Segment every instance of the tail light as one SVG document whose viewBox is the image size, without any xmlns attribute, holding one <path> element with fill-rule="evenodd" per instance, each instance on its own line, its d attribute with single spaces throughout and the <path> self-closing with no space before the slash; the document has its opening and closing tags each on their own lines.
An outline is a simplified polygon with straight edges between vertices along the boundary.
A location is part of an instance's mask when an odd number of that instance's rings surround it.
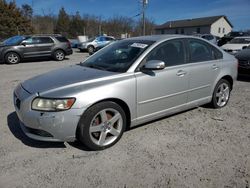
<svg viewBox="0 0 250 188">
<path fill-rule="evenodd" d="M 69 41 L 67 42 L 68 48 L 71 48 L 71 43 Z"/>
</svg>

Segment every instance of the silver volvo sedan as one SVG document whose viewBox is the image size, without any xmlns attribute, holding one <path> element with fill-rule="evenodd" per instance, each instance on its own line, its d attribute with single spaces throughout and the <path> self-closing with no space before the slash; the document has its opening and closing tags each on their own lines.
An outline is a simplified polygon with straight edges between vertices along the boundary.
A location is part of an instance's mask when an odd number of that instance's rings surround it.
<svg viewBox="0 0 250 188">
<path fill-rule="evenodd" d="M 228 102 L 234 81 L 237 76 L 237 60 L 232 56 L 224 52 L 214 45 L 202 39 L 188 36 L 176 35 L 157 35 L 132 38 L 118 41 L 104 48 L 78 65 L 68 67 L 50 72 L 30 79 L 19 84 L 14 91 L 14 104 L 22 129 L 27 136 L 34 139 L 44 141 L 72 141 L 78 139 L 91 150 L 100 150 L 114 145 L 121 137 L 125 129 L 134 126 L 165 116 L 182 111 L 208 103 L 215 108 L 224 107 Z"/>
</svg>

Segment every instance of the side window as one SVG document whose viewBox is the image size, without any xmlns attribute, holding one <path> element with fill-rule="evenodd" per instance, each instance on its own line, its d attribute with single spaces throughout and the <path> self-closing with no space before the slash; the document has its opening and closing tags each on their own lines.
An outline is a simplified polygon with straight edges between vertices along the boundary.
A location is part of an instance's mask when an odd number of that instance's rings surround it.
<svg viewBox="0 0 250 188">
<path fill-rule="evenodd" d="M 52 39 L 49 37 L 41 37 L 40 39 L 40 43 L 45 44 L 50 43 L 54 43 Z"/>
<path fill-rule="evenodd" d="M 193 62 L 197 62 L 213 60 L 214 59 L 212 55 L 211 50 L 205 42 L 197 40 L 189 40 L 188 44 L 189 48 L 190 56 L 190 61 Z"/>
<path fill-rule="evenodd" d="M 106 41 L 113 41 L 114 39 L 110 37 L 105 37 Z"/>
<path fill-rule="evenodd" d="M 212 49 L 212 54 L 215 60 L 216 59 L 222 59 L 223 57 L 222 51 L 221 53 L 217 48 L 216 48 L 212 46 L 211 45 Z"/>
<path fill-rule="evenodd" d="M 182 41 L 180 40 L 171 40 L 173 41 L 168 41 L 162 44 L 161 44 L 150 52 L 150 54 L 146 57 L 146 61 L 153 60 L 160 60 L 164 62 L 167 67 L 169 66 L 173 66 L 183 64 L 185 63 L 185 54 L 184 45 Z"/>
<path fill-rule="evenodd" d="M 33 37 L 32 40 L 32 44 L 39 44 L 39 40 L 40 42 L 39 37 Z"/>
<path fill-rule="evenodd" d="M 27 38 L 29 39 L 26 39 L 22 42 L 24 42 L 29 45 L 29 44 L 33 44 L 33 39 L 31 38 Z"/>
</svg>

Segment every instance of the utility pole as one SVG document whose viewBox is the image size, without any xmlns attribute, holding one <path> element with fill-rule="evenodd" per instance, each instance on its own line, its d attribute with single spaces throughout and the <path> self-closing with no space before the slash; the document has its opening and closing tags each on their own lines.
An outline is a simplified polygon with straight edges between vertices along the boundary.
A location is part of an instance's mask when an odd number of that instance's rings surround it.
<svg viewBox="0 0 250 188">
<path fill-rule="evenodd" d="M 146 25 L 145 20 L 145 13 L 146 5 L 148 4 L 148 0 L 141 0 L 143 1 L 142 4 L 143 5 L 142 10 L 142 25 L 143 23 L 142 31 L 143 29 L 142 35 L 145 35 L 146 34 L 146 30 L 145 25 Z"/>
<path fill-rule="evenodd" d="M 31 27 L 33 27 L 33 17 L 34 13 L 33 15 L 34 11 L 34 1 L 32 0 L 31 3 L 32 12 L 31 19 Z"/>
</svg>

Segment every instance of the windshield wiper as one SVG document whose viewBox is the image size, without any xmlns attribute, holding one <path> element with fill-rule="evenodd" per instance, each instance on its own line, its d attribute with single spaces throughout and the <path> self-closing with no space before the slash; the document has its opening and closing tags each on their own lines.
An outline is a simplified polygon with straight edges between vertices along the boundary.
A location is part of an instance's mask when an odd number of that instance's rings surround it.
<svg viewBox="0 0 250 188">
<path fill-rule="evenodd" d="M 93 64 L 94 65 L 84 65 L 84 66 L 92 68 L 101 70 L 105 70 L 105 71 L 107 70 L 103 67 Z"/>
</svg>

